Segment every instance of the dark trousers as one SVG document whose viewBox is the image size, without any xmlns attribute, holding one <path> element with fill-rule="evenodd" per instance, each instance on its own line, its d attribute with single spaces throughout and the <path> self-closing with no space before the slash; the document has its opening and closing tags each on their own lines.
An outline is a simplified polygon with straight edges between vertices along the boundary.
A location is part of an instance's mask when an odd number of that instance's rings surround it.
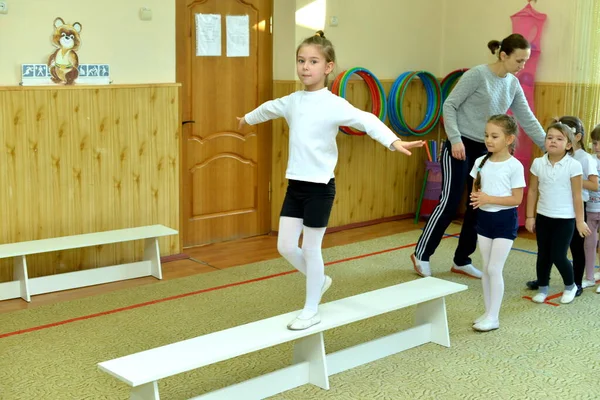
<svg viewBox="0 0 600 400">
<path fill-rule="evenodd" d="M 426 224 L 424 230 L 419 239 L 415 251 L 415 255 L 419 260 L 428 261 L 438 246 L 447 228 L 455 216 L 466 186 L 470 194 L 473 182 L 470 172 L 476 159 L 487 153 L 487 150 L 484 143 L 479 143 L 463 137 L 462 140 L 465 147 L 466 160 L 458 160 L 452 157 L 450 141 L 445 141 L 441 159 L 442 181 L 442 189 L 439 203 L 434 210 Z M 476 249 L 477 244 L 476 221 L 476 212 L 469 203 L 469 196 L 467 196 L 466 210 L 458 244 L 454 257 L 454 263 L 459 266 L 472 263 L 470 256 Z"/>
<path fill-rule="evenodd" d="M 572 256 L 573 261 L 574 281 L 577 286 L 580 287 L 582 286 L 582 281 L 585 269 L 586 260 L 585 259 L 584 240 L 575 227 L 573 234 L 570 244 L 570 248 Z M 584 209 L 584 218 L 587 222 L 586 204 L 585 202 L 583 203 Z"/>
<path fill-rule="evenodd" d="M 575 226 L 575 219 L 568 219 L 550 218 L 541 214 L 537 214 L 536 221 L 536 237 L 538 248 L 538 252 L 536 264 L 537 280 L 539 286 L 548 286 L 549 282 L 551 269 L 553 264 L 557 267 L 565 285 L 568 286 L 574 284 L 573 271 L 573 267 L 567 256 L 568 249 L 572 239 Z"/>
</svg>

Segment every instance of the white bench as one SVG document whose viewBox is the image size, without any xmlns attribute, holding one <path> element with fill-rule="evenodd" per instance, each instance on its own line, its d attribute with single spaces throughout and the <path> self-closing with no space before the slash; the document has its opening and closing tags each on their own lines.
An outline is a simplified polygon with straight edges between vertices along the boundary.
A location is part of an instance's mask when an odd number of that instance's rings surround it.
<svg viewBox="0 0 600 400">
<path fill-rule="evenodd" d="M 329 376 L 431 341 L 449 347 L 450 343 L 444 296 L 467 290 L 467 286 L 431 277 L 427 277 L 326 303 L 320 306 L 322 322 L 304 331 L 292 331 L 285 328 L 298 312 L 292 312 L 152 349 L 99 363 L 99 368 L 131 386 L 131 400 L 159 399 L 158 380 L 286 342 L 295 341 L 292 366 L 196 397 L 194 399 L 261 399 L 309 383 L 329 390 Z M 325 353 L 323 332 L 330 329 L 417 304 L 414 327 L 397 333 L 330 354 Z"/>
<path fill-rule="evenodd" d="M 29 302 L 32 295 L 52 292 L 152 275 L 158 279 L 162 279 L 159 245 L 158 241 L 159 237 L 177 234 L 176 230 L 160 225 L 148 226 L 53 238 L 0 245 L 0 258 L 7 258 L 12 257 L 14 261 L 13 272 L 13 281 L 0 283 L 0 300 L 11 299 L 20 297 Z M 91 269 L 33 278 L 29 280 L 28 275 L 26 257 L 28 255 L 116 243 L 145 239 L 144 261 Z"/>
</svg>

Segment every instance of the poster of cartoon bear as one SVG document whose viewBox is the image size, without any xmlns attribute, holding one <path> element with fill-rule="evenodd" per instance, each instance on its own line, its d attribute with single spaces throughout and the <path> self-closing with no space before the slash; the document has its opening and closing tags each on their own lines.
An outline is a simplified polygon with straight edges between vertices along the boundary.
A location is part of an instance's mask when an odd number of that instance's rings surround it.
<svg viewBox="0 0 600 400">
<path fill-rule="evenodd" d="M 78 84 L 91 85 L 107 85 L 112 83 L 110 65 L 106 63 L 92 64 L 80 63 L 79 52 L 82 43 L 81 36 L 82 26 L 81 22 L 67 23 L 59 17 L 54 19 L 50 40 L 55 49 L 50 56 L 43 56 L 44 63 L 27 63 L 21 65 L 21 80 L 20 85 L 26 86 L 35 85 L 74 85 Z"/>
<path fill-rule="evenodd" d="M 50 75 L 53 82 L 58 84 L 73 85 L 79 74 L 79 59 L 77 53 L 81 45 L 81 41 L 80 34 L 83 26 L 78 22 L 71 24 L 66 24 L 61 17 L 54 19 L 54 33 L 52 37 L 52 43 L 57 48 L 50 56 L 47 63 Z"/>
</svg>

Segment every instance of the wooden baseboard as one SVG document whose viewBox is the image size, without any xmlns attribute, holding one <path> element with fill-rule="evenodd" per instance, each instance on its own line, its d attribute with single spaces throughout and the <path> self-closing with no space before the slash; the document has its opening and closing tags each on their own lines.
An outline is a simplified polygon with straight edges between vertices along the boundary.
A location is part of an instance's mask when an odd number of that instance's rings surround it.
<svg viewBox="0 0 600 400">
<path fill-rule="evenodd" d="M 190 258 L 189 255 L 188 255 L 184 253 L 180 253 L 178 254 L 177 254 L 161 257 L 161 263 L 165 263 L 173 261 L 181 260 Z"/>
<path fill-rule="evenodd" d="M 414 218 L 414 214 L 405 214 L 373 220 L 355 223 L 339 226 L 337 227 L 327 228 L 326 233 L 332 233 L 345 230 L 357 228 L 374 225 L 382 223 L 396 221 L 405 219 Z"/>
</svg>

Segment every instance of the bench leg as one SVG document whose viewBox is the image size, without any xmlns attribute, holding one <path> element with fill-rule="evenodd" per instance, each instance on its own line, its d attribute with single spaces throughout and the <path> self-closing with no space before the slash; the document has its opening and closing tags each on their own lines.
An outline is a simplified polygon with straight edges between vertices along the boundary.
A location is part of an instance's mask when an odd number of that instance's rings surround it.
<svg viewBox="0 0 600 400">
<path fill-rule="evenodd" d="M 445 298 L 444 297 L 418 304 L 417 307 L 415 317 L 415 325 L 421 325 L 427 323 L 431 323 L 431 342 L 433 342 L 450 348 L 450 342 L 449 333 L 445 303 Z"/>
<path fill-rule="evenodd" d="M 25 301 L 29 302 L 31 301 L 29 289 L 28 278 L 28 274 L 27 267 L 26 258 L 23 254 L 22 256 L 14 256 L 13 272 L 15 280 L 20 281 L 20 295 Z"/>
<path fill-rule="evenodd" d="M 130 398 L 130 400 L 160 400 L 157 381 L 149 382 L 149 383 L 132 388 Z"/>
<path fill-rule="evenodd" d="M 144 261 L 151 261 L 151 274 L 158 279 L 162 279 L 162 273 L 161 266 L 159 245 L 158 238 L 150 238 L 145 240 Z"/>
<path fill-rule="evenodd" d="M 323 333 L 318 333 L 298 340 L 295 342 L 294 347 L 293 364 L 309 361 L 309 373 L 308 382 L 327 390 L 329 389 L 328 375 L 325 350 L 324 344 Z"/>
</svg>

